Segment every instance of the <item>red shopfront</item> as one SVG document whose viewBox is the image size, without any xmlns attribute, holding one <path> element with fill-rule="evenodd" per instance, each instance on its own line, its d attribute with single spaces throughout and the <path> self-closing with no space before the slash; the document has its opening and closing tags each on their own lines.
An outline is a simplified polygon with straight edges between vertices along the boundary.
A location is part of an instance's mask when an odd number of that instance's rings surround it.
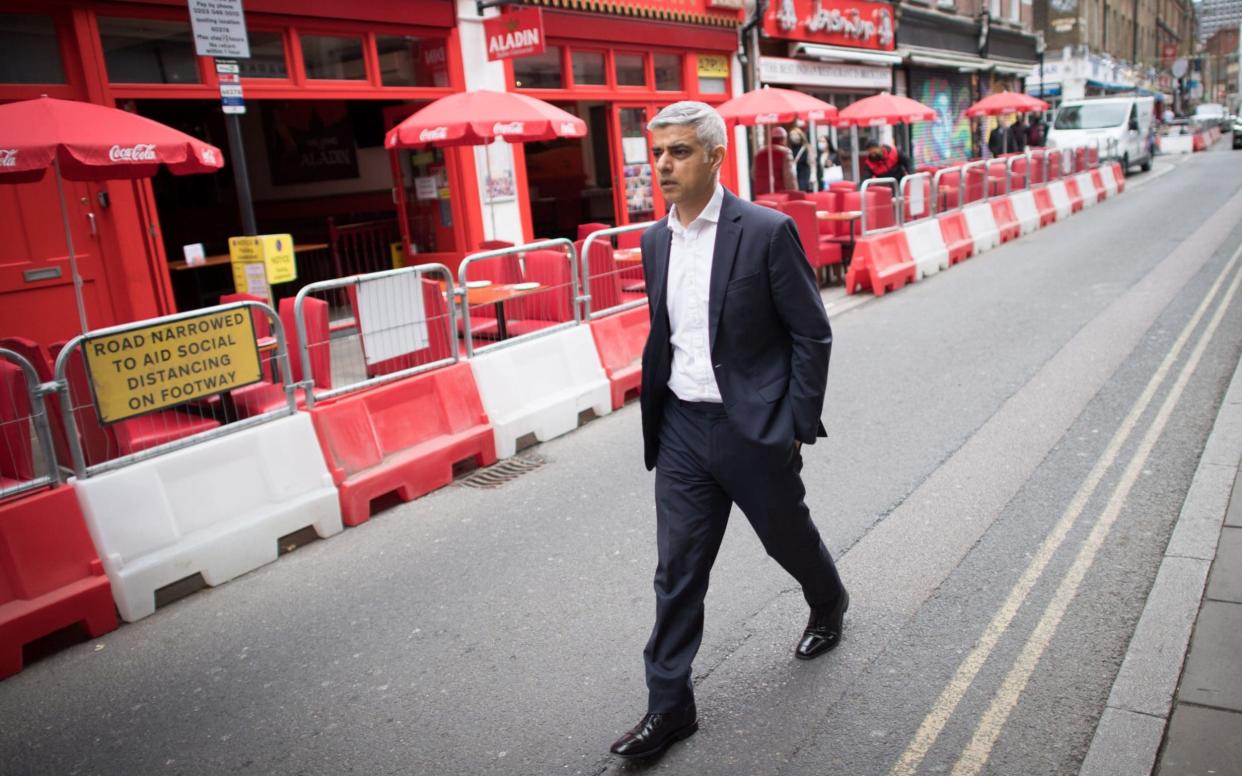
<svg viewBox="0 0 1242 776">
<path fill-rule="evenodd" d="M 655 181 L 646 125 L 659 109 L 677 100 L 699 100 L 716 105 L 733 96 L 733 64 L 741 13 L 720 0 L 651 0 L 589 4 L 568 0 L 546 0 L 528 4 L 542 6 L 547 49 L 541 54 L 505 61 L 507 88 L 551 102 L 588 122 L 588 135 L 580 140 L 560 140 L 514 147 L 517 189 L 531 194 L 520 202 L 524 235 L 535 237 L 577 236 L 577 226 L 584 223 L 627 224 L 663 217 L 666 209 Z M 736 149 L 731 146 L 722 175 L 722 183 L 736 191 Z M 600 12 L 580 12 L 569 9 L 584 6 L 608 9 Z"/>
<path fill-rule="evenodd" d="M 328 230 L 363 222 L 397 234 L 393 187 L 398 174 L 408 192 L 410 229 L 421 252 L 457 252 L 478 240 L 481 230 L 473 157 L 458 150 L 400 155 L 395 166 L 381 144 L 386 128 L 430 100 L 461 90 L 465 84 L 452 0 L 370 0 L 364 4 L 342 0 L 246 0 L 245 9 L 252 57 L 240 63 L 247 113 L 240 117 L 260 233 L 291 232 L 296 243 L 324 245 Z M 124 108 L 171 125 L 221 147 L 230 156 L 213 60 L 195 56 L 185 0 L 144 0 L 140 2 L 8 2 L 0 13 L 0 43 L 16 54 L 0 64 L 0 102 L 47 95 Z M 209 302 L 231 285 L 228 266 L 190 270 L 182 259 L 182 245 L 202 242 L 208 255 L 227 252 L 227 237 L 242 233 L 232 169 L 217 174 L 179 177 L 163 173 L 148 182 L 67 183 L 67 199 L 91 328 L 150 317 Z M 8 215 L 9 237 L 0 247 L 0 336 L 27 336 L 48 344 L 77 334 L 75 306 L 54 182 L 0 186 L 0 205 Z M 308 279 L 334 274 L 326 249 L 299 256 L 299 272 Z M 432 202 L 414 198 L 415 181 L 436 181 L 437 196 Z"/>
</svg>

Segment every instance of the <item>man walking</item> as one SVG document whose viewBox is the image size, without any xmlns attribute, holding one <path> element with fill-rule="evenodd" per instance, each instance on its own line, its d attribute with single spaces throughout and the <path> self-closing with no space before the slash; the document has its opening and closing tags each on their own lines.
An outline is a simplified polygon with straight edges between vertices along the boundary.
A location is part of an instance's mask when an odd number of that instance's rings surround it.
<svg viewBox="0 0 1242 776">
<path fill-rule="evenodd" d="M 652 325 L 643 356 L 642 413 L 646 467 L 656 469 L 655 499 L 658 564 L 655 575 L 656 621 L 644 653 L 649 712 L 611 747 L 612 752 L 626 758 L 653 756 L 698 730 L 690 667 L 701 643 L 708 578 L 733 504 L 741 507 L 768 553 L 799 582 L 812 612 L 794 656 L 810 660 L 838 644 L 849 597 L 803 501 L 801 445 L 824 435 L 821 418 L 831 344 L 829 323 L 793 221 L 782 213 L 737 199 L 717 182 L 727 145 L 724 121 L 714 109 L 701 102 L 678 102 L 663 109 L 648 126 L 661 190 L 670 207 L 668 216 L 643 233 L 641 244 Z"/>
</svg>

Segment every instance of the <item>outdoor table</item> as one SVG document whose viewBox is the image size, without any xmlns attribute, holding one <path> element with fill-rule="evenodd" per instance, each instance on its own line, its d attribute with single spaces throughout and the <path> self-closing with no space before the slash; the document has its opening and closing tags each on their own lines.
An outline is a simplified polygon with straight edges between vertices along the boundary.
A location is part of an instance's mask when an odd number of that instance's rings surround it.
<svg viewBox="0 0 1242 776">
<path fill-rule="evenodd" d="M 192 270 L 231 263 L 231 254 L 216 254 L 205 258 L 203 262 L 190 264 L 181 259 L 168 262 L 170 270 L 175 271 Z M 328 249 L 330 245 L 326 243 L 314 243 L 302 244 L 294 243 L 294 254 Z"/>
<path fill-rule="evenodd" d="M 819 220 L 833 222 L 848 222 L 850 235 L 846 253 L 843 264 L 848 267 L 855 244 L 855 224 L 861 217 L 862 211 L 844 211 L 838 212 L 817 210 L 816 215 Z"/>
<path fill-rule="evenodd" d="M 481 287 L 458 289 L 458 295 L 465 291 L 465 304 L 470 307 L 476 307 L 490 304 L 494 305 L 498 339 L 508 339 L 507 322 L 504 306 L 506 302 L 546 290 L 542 285 L 537 283 L 532 287 L 520 287 L 528 284 L 493 284 Z"/>
<path fill-rule="evenodd" d="M 642 261 L 641 248 L 628 248 L 626 249 L 618 249 L 613 251 L 614 261 L 619 265 L 641 265 Z"/>
</svg>

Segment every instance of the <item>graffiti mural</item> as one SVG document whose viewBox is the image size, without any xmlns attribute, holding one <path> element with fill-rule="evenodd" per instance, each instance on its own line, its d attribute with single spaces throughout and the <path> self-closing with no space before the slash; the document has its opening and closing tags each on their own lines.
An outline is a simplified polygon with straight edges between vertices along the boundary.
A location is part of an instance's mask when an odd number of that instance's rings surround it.
<svg viewBox="0 0 1242 776">
<path fill-rule="evenodd" d="M 971 148 L 971 123 L 963 112 L 972 104 L 969 76 L 959 76 L 928 70 L 912 74 L 912 98 L 936 111 L 937 120 L 916 124 L 913 129 L 914 151 L 914 164 L 919 165 L 931 164 L 950 159 L 961 159 L 969 156 Z"/>
</svg>

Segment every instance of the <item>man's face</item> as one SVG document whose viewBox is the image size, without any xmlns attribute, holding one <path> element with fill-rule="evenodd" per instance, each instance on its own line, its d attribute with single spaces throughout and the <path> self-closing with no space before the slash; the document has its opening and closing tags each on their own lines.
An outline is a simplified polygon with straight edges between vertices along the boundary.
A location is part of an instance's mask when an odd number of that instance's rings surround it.
<svg viewBox="0 0 1242 776">
<path fill-rule="evenodd" d="M 882 161 L 883 155 L 881 148 L 873 146 L 868 151 L 868 155 L 871 160 L 877 162 Z"/>
<path fill-rule="evenodd" d="M 717 176 L 725 154 L 725 148 L 719 145 L 708 155 L 699 141 L 693 127 L 688 125 L 675 125 L 653 129 L 651 134 L 653 151 L 659 183 L 666 202 L 672 204 L 704 202 L 711 197 L 715 187 Z"/>
</svg>

